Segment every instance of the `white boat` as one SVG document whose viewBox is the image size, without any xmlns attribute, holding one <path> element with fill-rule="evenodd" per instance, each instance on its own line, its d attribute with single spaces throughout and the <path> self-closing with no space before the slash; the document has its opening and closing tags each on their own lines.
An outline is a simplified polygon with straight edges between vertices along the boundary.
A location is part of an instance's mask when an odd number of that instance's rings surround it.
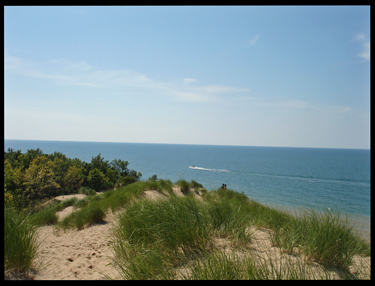
<svg viewBox="0 0 375 286">
<path fill-rule="evenodd" d="M 189 166 L 189 168 L 193 169 L 197 168 L 193 165 Z"/>
</svg>

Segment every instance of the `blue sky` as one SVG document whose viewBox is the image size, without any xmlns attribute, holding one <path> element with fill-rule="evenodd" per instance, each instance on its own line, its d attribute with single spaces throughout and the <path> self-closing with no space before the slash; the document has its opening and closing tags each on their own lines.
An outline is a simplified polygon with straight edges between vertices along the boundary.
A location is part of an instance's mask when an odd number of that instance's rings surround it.
<svg viewBox="0 0 375 286">
<path fill-rule="evenodd" d="M 344 148 L 370 149 L 370 6 L 279 6 L 273 7 L 251 6 L 216 6 L 84 7 L 16 7 L 6 6 L 4 10 L 4 32 L 5 114 L 4 139 L 158 143 L 301 147 Z"/>
</svg>

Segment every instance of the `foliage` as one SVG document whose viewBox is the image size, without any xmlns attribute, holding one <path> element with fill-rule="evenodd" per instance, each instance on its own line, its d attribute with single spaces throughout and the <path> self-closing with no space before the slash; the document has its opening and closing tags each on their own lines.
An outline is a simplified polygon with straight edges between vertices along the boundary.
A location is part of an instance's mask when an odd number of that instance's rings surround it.
<svg viewBox="0 0 375 286">
<path fill-rule="evenodd" d="M 95 168 L 89 172 L 88 179 L 89 186 L 96 191 L 101 191 L 103 187 L 109 180 L 104 174 L 102 171 L 97 168 Z"/>
<path fill-rule="evenodd" d="M 30 164 L 28 168 L 25 173 L 25 179 L 24 184 L 26 187 L 26 191 L 32 200 L 38 199 L 42 199 L 48 196 L 57 196 L 58 194 L 57 190 L 61 188 L 59 184 L 56 183 L 54 171 L 53 170 L 55 166 L 54 162 L 49 161 L 46 157 L 38 155 Z"/>
<path fill-rule="evenodd" d="M 70 193 L 74 193 L 79 189 L 82 184 L 84 180 L 83 174 L 82 172 L 82 168 L 81 168 L 74 166 L 69 166 L 69 167 L 66 174 L 64 178 L 64 184 L 66 187 L 68 195 Z"/>
<path fill-rule="evenodd" d="M 229 190 L 216 190 L 204 194 L 200 200 L 192 196 L 179 197 L 172 194 L 172 181 L 161 179 L 157 181 L 151 180 L 138 182 L 99 194 L 88 196 L 82 200 L 72 199 L 61 202 L 53 202 L 45 208 L 29 216 L 27 222 L 32 225 L 53 224 L 63 228 L 81 228 L 104 219 L 109 207 L 113 212 L 127 205 L 117 216 L 117 224 L 113 229 L 114 240 L 112 244 L 115 251 L 114 264 L 122 270 L 123 277 L 127 279 L 310 279 L 331 279 L 331 269 L 339 269 L 341 277 L 353 279 L 358 278 L 357 273 L 350 272 L 349 267 L 353 262 L 354 255 L 370 255 L 370 245 L 358 236 L 351 226 L 336 213 L 317 213 L 313 211 L 307 211 L 303 215 L 297 216 L 252 201 L 242 194 Z M 262 257 L 250 251 L 249 244 L 253 238 L 253 228 L 268 228 L 273 246 L 280 248 L 280 256 L 275 260 Z M 81 207 L 56 225 L 56 212 L 70 205 Z M 166 194 L 162 200 L 141 200 L 143 191 L 150 189 Z M 220 245 L 223 241 L 230 243 L 230 253 L 226 246 Z M 320 263 L 305 263 L 304 258 Z M 191 188 L 194 183 L 181 182 Z M 22 221 L 25 217 L 21 211 Z M 17 214 L 13 211 L 12 216 Z"/>
<path fill-rule="evenodd" d="M 27 204 L 27 201 L 24 195 L 24 191 L 23 178 L 24 174 L 21 172 L 22 167 L 12 167 L 11 163 L 5 158 L 4 165 L 4 199 L 5 205 L 12 206 L 16 207 L 19 210 Z"/>
<path fill-rule="evenodd" d="M 39 201 L 53 196 L 77 193 L 81 187 L 88 187 L 97 191 L 107 190 L 113 188 L 116 184 L 123 185 L 139 181 L 142 175 L 141 173 L 134 170 L 128 169 L 128 162 L 117 159 L 110 162 L 99 155 L 92 157 L 91 163 L 83 162 L 76 158 L 72 159 L 59 152 L 55 152 L 51 154 L 44 154 L 39 148 L 29 150 L 25 153 L 9 148 L 4 154 L 4 201 L 7 206 L 14 207 L 19 211 L 34 205 Z"/>
<path fill-rule="evenodd" d="M 157 181 L 158 179 L 156 174 L 155 174 L 151 177 L 149 177 L 149 180 Z"/>
</svg>

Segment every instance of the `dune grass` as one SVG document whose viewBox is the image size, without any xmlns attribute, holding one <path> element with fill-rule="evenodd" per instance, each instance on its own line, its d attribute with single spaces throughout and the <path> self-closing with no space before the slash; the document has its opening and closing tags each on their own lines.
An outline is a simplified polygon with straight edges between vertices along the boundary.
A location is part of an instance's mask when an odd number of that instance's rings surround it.
<svg viewBox="0 0 375 286">
<path fill-rule="evenodd" d="M 72 213 L 56 225 L 64 229 L 73 228 L 82 229 L 84 226 L 103 221 L 106 215 L 106 210 L 101 203 L 97 201 L 93 201 L 85 206 L 79 210 Z"/>
<path fill-rule="evenodd" d="M 321 264 L 330 267 L 337 267 L 347 269 L 351 263 L 355 254 L 364 255 L 368 255 L 370 250 L 369 246 L 365 244 L 363 240 L 349 223 L 347 217 L 342 217 L 339 212 L 332 212 L 326 211 L 321 214 L 311 209 L 306 211 L 302 217 L 290 218 L 288 222 L 277 229 L 276 244 L 290 251 L 295 247 L 299 247 L 307 256 Z"/>
<path fill-rule="evenodd" d="M 118 267 L 123 278 L 130 279 L 332 279 L 329 268 L 338 269 L 342 272 L 345 279 L 357 279 L 358 275 L 350 273 L 349 269 L 355 255 L 370 256 L 370 245 L 349 225 L 348 220 L 337 212 L 318 212 L 310 209 L 297 216 L 259 203 L 250 199 L 246 195 L 228 189 L 224 190 L 202 191 L 202 201 L 191 195 L 191 190 L 204 190 L 200 184 L 194 181 L 179 180 L 174 184 L 180 187 L 185 196 L 181 197 L 175 196 L 172 189 L 173 183 L 169 180 L 149 180 L 134 183 L 96 195 L 90 195 L 81 200 L 72 199 L 61 202 L 54 202 L 43 209 L 29 216 L 22 215 L 18 216 L 10 210 L 4 211 L 5 236 L 4 248 L 7 252 L 4 258 L 6 268 L 28 269 L 37 255 L 36 226 L 47 224 L 54 224 L 58 227 L 80 229 L 91 224 L 103 221 L 109 208 L 114 212 L 120 210 L 113 232 L 114 265 Z M 284 258 L 282 268 L 279 261 L 255 255 L 248 247 L 254 237 L 250 229 L 265 228 L 270 231 L 272 245 L 279 248 Z M 141 199 L 144 190 L 155 190 L 166 195 L 165 199 L 153 201 Z M 73 205 L 77 210 L 58 223 L 56 212 Z M 217 244 L 219 239 L 229 241 L 232 251 L 229 253 Z M 290 258 L 299 256 L 301 252 L 309 261 L 319 265 L 313 267 L 305 261 Z"/>
<path fill-rule="evenodd" d="M 171 197 L 166 200 L 156 201 L 141 200 L 129 205 L 119 217 L 114 233 L 115 241 L 113 246 L 116 254 L 114 262 L 122 271 L 123 278 L 132 279 L 201 279 L 332 279 L 332 273 L 327 269 L 331 268 L 338 269 L 346 279 L 356 279 L 356 276 L 349 273 L 349 268 L 355 255 L 370 255 L 370 247 L 338 213 L 318 213 L 310 210 L 298 217 L 277 209 L 262 205 L 249 199 L 245 195 L 233 191 L 221 189 L 206 193 L 202 202 L 190 197 Z M 259 227 L 271 229 L 273 246 L 277 246 L 285 256 L 282 268 L 276 260 L 266 260 L 251 254 L 245 246 L 252 240 L 252 234 L 248 232 L 250 227 Z M 229 239 L 234 247 L 238 247 L 247 253 L 241 260 L 236 256 L 232 256 L 213 245 L 216 238 Z M 318 265 L 313 267 L 301 259 L 297 261 L 287 257 L 297 256 L 300 251 L 306 258 Z"/>
<path fill-rule="evenodd" d="M 33 223 L 29 216 L 23 213 L 18 213 L 11 208 L 4 208 L 4 271 L 10 271 L 12 270 L 22 272 L 28 272 L 32 264 L 39 254 L 40 244 L 37 239 L 37 225 Z"/>
</svg>

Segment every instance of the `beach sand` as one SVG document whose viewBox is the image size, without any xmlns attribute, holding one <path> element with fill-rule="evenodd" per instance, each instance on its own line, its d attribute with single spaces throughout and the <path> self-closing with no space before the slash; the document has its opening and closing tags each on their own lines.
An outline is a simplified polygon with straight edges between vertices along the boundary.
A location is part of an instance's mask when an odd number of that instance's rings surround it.
<svg viewBox="0 0 375 286">
<path fill-rule="evenodd" d="M 115 221 L 115 215 L 109 210 L 105 218 L 104 222 L 88 226 L 81 230 L 58 230 L 53 226 L 44 226 L 40 227 L 39 237 L 42 242 L 40 261 L 44 264 L 37 272 L 32 275 L 33 280 L 90 280 L 121 279 L 119 273 L 113 265 L 112 267 L 110 257 L 114 256 L 111 246 L 111 228 Z M 259 228 L 252 228 L 253 238 L 250 248 L 256 254 L 263 259 L 275 259 L 282 263 L 287 260 L 289 261 L 298 259 L 295 254 L 289 255 L 281 252 L 279 248 L 272 246 L 271 239 L 270 230 Z M 363 265 L 370 270 L 371 262 L 370 257 L 363 258 L 356 255 L 352 269 L 353 271 Z M 230 245 L 230 242 L 222 238 L 216 238 L 215 243 L 229 253 L 237 250 L 233 249 Z M 144 198 L 154 200 L 160 199 L 166 196 L 154 190 L 144 191 Z M 73 207 L 69 207 L 57 213 L 60 220 L 73 211 Z M 62 200 L 68 199 L 74 196 L 82 199 L 85 195 L 80 195 L 60 196 L 56 198 Z M 173 190 L 176 195 L 181 196 L 185 196 L 178 188 L 174 187 Z M 333 279 L 340 279 L 339 273 L 332 273 Z M 298 257 L 303 260 L 303 255 Z M 199 194 L 194 195 L 200 198 Z"/>
<path fill-rule="evenodd" d="M 38 271 L 34 278 L 36 280 L 89 280 L 108 279 L 108 277 L 115 279 L 118 272 L 110 265 L 111 262 L 112 250 L 110 246 L 111 239 L 110 230 L 115 218 L 110 209 L 103 223 L 96 224 L 86 227 L 81 230 L 58 230 L 53 226 L 42 226 L 39 230 L 39 236 L 42 242 L 41 257 L 43 264 L 42 269 Z M 73 211 L 73 207 L 68 207 L 57 213 L 60 221 L 67 216 Z M 75 195 L 64 196 L 64 200 L 75 196 L 81 200 L 86 195 L 79 194 Z M 56 198 L 63 200 L 62 196 Z"/>
</svg>

